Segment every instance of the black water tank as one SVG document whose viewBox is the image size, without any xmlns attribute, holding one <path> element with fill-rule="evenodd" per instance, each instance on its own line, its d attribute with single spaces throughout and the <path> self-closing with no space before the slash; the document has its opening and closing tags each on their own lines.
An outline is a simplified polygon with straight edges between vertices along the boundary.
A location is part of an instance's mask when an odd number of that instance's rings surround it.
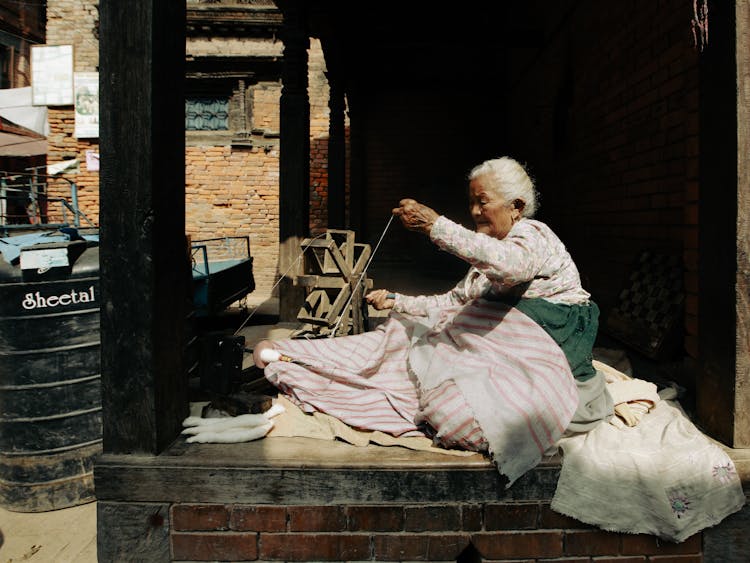
<svg viewBox="0 0 750 563">
<path fill-rule="evenodd" d="M 95 500 L 93 482 L 93 460 L 101 451 L 102 420 L 101 416 L 99 298 L 99 252 L 96 243 L 78 240 L 37 245 L 30 248 L 58 257 L 49 268 L 21 268 L 21 264 L 0 259 L 0 504 L 8 510 L 22 512 L 39 512 L 74 506 Z M 68 265 L 60 265 L 59 257 L 66 254 Z"/>
</svg>

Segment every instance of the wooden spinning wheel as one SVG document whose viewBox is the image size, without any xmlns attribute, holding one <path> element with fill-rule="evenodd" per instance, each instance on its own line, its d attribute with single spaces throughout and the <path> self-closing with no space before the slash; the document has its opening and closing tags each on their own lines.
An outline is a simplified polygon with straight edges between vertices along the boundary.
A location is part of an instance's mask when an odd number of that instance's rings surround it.
<svg viewBox="0 0 750 563">
<path fill-rule="evenodd" d="M 366 267 L 371 255 L 371 248 L 369 244 L 355 243 L 355 233 L 351 231 L 330 229 L 324 236 L 304 239 L 301 244 L 304 260 L 304 274 L 295 277 L 294 284 L 306 288 L 306 299 L 296 318 L 305 325 L 301 332 L 313 333 L 318 336 L 337 336 L 362 333 L 366 330 L 367 308 L 364 298 L 366 291 L 372 288 L 372 281 L 366 277 Z"/>
</svg>

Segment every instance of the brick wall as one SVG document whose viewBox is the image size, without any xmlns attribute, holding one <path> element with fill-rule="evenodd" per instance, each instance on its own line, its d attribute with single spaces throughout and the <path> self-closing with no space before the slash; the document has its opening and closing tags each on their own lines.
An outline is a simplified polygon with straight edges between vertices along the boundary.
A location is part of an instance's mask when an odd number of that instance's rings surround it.
<svg viewBox="0 0 750 563">
<path fill-rule="evenodd" d="M 280 84 L 276 83 L 260 83 L 252 87 L 253 127 L 269 131 L 278 133 L 280 129 L 279 120 L 279 105 L 281 90 Z"/>
<path fill-rule="evenodd" d="M 483 158 L 479 148 L 482 131 L 489 127 L 500 138 L 503 133 L 490 125 L 494 118 L 491 112 L 498 109 L 497 104 L 484 105 L 484 100 L 478 98 L 490 90 L 479 83 L 470 89 L 452 85 L 439 88 L 415 80 L 415 84 L 387 83 L 367 86 L 368 103 L 364 118 L 360 117 L 360 125 L 367 132 L 364 179 L 366 183 L 365 224 L 363 241 L 375 246 L 391 215 L 391 211 L 402 198 L 414 198 L 451 219 L 473 228 L 468 212 L 466 172 Z M 442 251 L 426 237 L 407 231 L 396 221 L 389 229 L 372 263 L 373 276 L 394 271 L 404 274 L 411 272 L 420 277 L 450 278 L 455 284 L 466 272 L 466 263 L 449 253 Z M 391 287 L 389 289 L 410 291 L 414 288 Z M 480 76 L 492 74 L 484 71 Z"/>
<path fill-rule="evenodd" d="M 254 257 L 254 269 L 257 291 L 266 292 L 272 287 L 275 280 L 278 249 L 278 150 L 258 148 L 246 149 L 233 149 L 228 146 L 188 147 L 186 151 L 186 232 L 194 239 L 230 236 L 250 236 L 251 252 Z M 99 172 L 89 172 L 86 165 L 86 150 L 98 151 L 98 143 L 83 139 L 77 140 L 72 136 L 73 118 L 71 111 L 50 108 L 50 121 L 58 132 L 55 145 L 50 151 L 65 157 L 49 162 L 79 158 L 79 173 L 63 175 L 77 184 L 80 210 L 97 225 L 99 217 Z M 50 195 L 70 198 L 67 183 L 52 181 L 49 185 Z M 50 213 L 51 221 L 60 217 L 58 213 Z"/>
<path fill-rule="evenodd" d="M 47 0 L 47 9 L 46 44 L 51 45 L 74 45 L 74 71 L 98 71 L 99 57 L 98 30 L 99 20 L 98 1 L 86 0 Z"/>
<path fill-rule="evenodd" d="M 276 273 L 278 250 L 278 177 L 279 173 L 278 150 L 267 150 L 257 147 L 239 150 L 226 146 L 206 147 L 189 147 L 186 151 L 186 230 L 193 240 L 227 236 L 249 236 L 254 260 L 253 267 L 256 286 L 259 292 L 267 292 L 273 285 Z"/>
<path fill-rule="evenodd" d="M 308 72 L 310 107 L 310 231 L 314 234 L 324 231 L 327 226 L 328 160 L 329 113 L 328 101 L 329 97 L 329 86 L 325 76 L 326 66 L 319 40 L 313 38 L 310 43 Z"/>
<path fill-rule="evenodd" d="M 65 173 L 61 176 L 75 183 L 77 187 L 79 208 L 93 223 L 99 225 L 99 171 L 89 171 L 86 162 L 86 154 L 88 150 L 98 154 L 98 139 L 76 139 L 74 135 L 75 121 L 73 109 L 65 107 L 48 107 L 48 119 L 50 127 L 48 138 L 47 164 L 53 164 L 74 159 L 78 160 L 77 173 Z M 63 197 L 69 200 L 71 196 L 69 186 L 66 182 L 56 181 L 50 181 L 48 185 L 48 192 L 51 197 Z M 55 211 L 60 208 L 50 206 L 50 221 L 61 220 L 60 214 Z"/>
<path fill-rule="evenodd" d="M 75 121 L 73 106 L 48 107 L 48 116 L 49 126 L 47 163 L 52 164 L 74 159 L 79 161 L 78 173 L 74 174 L 66 173 L 62 175 L 77 184 L 78 189 L 79 205 L 81 211 L 97 225 L 99 218 L 99 185 L 98 172 L 88 171 L 86 164 L 86 151 L 90 150 L 98 153 L 98 139 L 75 139 L 74 134 Z M 73 64 L 74 72 L 88 72 L 97 71 L 99 62 L 98 25 L 98 2 L 67 0 L 48 0 L 47 8 L 46 44 L 51 45 L 73 45 L 74 59 Z M 69 190 L 64 182 L 54 182 L 49 185 L 49 196 L 70 198 Z M 59 214 L 51 214 L 50 220 L 60 220 Z"/>
<path fill-rule="evenodd" d="M 524 109 L 511 115 L 511 127 L 518 155 L 532 165 L 542 196 L 541 217 L 558 230 L 579 265 L 586 284 L 605 312 L 613 304 L 638 253 L 645 249 L 681 255 L 687 268 L 684 279 L 687 292 L 685 351 L 697 357 L 697 230 L 699 102 L 698 52 L 694 48 L 690 25 L 692 5 L 680 0 L 638 3 L 637 9 L 623 3 L 581 5 L 572 12 L 566 31 L 555 35 L 546 52 L 532 67 L 524 69 L 524 77 L 513 89 L 510 105 Z"/>
<path fill-rule="evenodd" d="M 553 512 L 547 502 L 505 502 L 482 504 L 303 506 L 255 505 L 172 504 L 170 537 L 172 560 L 179 561 L 225 560 L 339 561 L 511 561 L 606 562 L 633 563 L 637 562 L 694 563 L 702 561 L 701 534 L 697 534 L 680 544 L 661 542 L 652 536 L 620 534 L 601 531 Z"/>
</svg>

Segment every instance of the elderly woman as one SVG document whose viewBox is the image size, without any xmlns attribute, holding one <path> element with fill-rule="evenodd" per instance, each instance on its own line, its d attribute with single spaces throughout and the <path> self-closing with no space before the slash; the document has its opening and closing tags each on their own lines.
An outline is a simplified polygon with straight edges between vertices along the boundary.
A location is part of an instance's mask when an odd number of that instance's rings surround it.
<svg viewBox="0 0 750 563">
<path fill-rule="evenodd" d="M 601 375 L 592 366 L 592 349 L 598 326 L 598 309 L 581 285 L 579 272 L 562 242 L 547 225 L 531 218 L 536 210 L 535 186 L 522 166 L 509 157 L 485 161 L 469 173 L 469 203 L 476 230 L 470 231 L 412 199 L 404 199 L 393 212 L 407 228 L 427 235 L 438 247 L 465 260 L 470 266 L 467 274 L 448 294 L 427 296 L 407 296 L 382 289 L 370 292 L 366 300 L 377 309 L 392 309 L 388 321 L 371 332 L 332 339 L 263 341 L 254 350 L 255 361 L 270 381 L 308 412 L 321 410 L 359 429 L 379 430 L 396 435 L 429 434 L 439 445 L 488 452 L 510 483 L 538 463 L 564 433 L 585 431 L 612 414 L 613 406 Z M 260 357 L 263 349 L 271 347 L 298 361 L 265 363 Z"/>
</svg>

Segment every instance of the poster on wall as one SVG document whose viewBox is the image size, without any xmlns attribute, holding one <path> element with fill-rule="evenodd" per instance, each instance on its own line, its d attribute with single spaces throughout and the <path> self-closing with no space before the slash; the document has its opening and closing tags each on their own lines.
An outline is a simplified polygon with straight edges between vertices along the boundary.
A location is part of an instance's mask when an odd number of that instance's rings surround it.
<svg viewBox="0 0 750 563">
<path fill-rule="evenodd" d="M 74 136 L 77 138 L 98 138 L 99 134 L 99 90 L 98 88 L 99 76 L 97 72 L 77 72 L 74 76 L 75 102 L 75 127 Z"/>
<path fill-rule="evenodd" d="M 91 150 L 87 150 L 85 154 L 86 154 L 86 164 L 87 170 L 91 172 L 100 170 L 100 155 L 97 151 Z"/>
<path fill-rule="evenodd" d="M 32 94 L 32 105 L 47 106 L 73 105 L 73 45 L 31 45 Z"/>
</svg>

